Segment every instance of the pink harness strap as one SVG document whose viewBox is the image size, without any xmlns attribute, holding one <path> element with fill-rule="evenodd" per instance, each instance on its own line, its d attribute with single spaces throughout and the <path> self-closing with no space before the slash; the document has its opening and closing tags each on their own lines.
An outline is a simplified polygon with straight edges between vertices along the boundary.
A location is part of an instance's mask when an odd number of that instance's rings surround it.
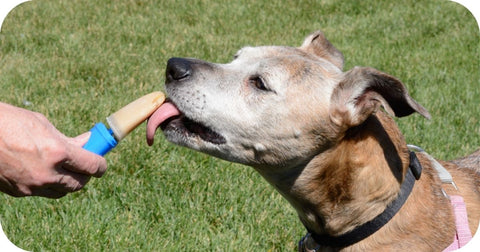
<svg viewBox="0 0 480 252">
<path fill-rule="evenodd" d="M 467 213 L 466 208 L 464 201 L 462 196 L 456 195 L 451 195 L 450 198 L 451 204 L 454 210 L 456 227 L 456 232 L 453 243 L 445 249 L 444 248 L 443 252 L 447 252 L 456 250 L 462 247 L 468 243 L 472 239 L 472 235 L 469 226 Z"/>
</svg>

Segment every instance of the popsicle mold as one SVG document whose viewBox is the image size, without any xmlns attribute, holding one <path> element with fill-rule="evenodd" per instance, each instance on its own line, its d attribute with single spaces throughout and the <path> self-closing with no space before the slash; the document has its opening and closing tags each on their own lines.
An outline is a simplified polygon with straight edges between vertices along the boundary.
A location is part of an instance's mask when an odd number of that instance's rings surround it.
<svg viewBox="0 0 480 252">
<path fill-rule="evenodd" d="M 83 148 L 99 155 L 103 156 L 116 146 L 118 142 L 116 140 L 113 136 L 113 132 L 109 129 L 102 123 L 98 123 L 90 130 L 91 134 L 88 142 L 83 146 Z"/>
<path fill-rule="evenodd" d="M 112 149 L 127 135 L 140 124 L 144 121 L 159 107 L 165 102 L 165 95 L 161 92 L 154 92 L 141 97 L 125 106 L 109 116 L 106 119 L 110 129 L 109 129 L 102 123 L 98 123 L 90 130 L 91 135 L 87 143 L 82 147 L 85 149 L 102 156 L 109 152 Z"/>
</svg>

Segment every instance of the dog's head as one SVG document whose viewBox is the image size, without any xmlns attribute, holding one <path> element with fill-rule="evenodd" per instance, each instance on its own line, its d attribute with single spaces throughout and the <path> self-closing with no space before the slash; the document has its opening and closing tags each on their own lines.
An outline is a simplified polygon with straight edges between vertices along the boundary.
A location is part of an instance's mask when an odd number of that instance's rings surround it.
<svg viewBox="0 0 480 252">
<path fill-rule="evenodd" d="M 171 58 L 168 62 L 166 73 L 166 90 L 170 101 L 151 116 L 147 126 L 147 140 L 152 143 L 155 129 L 160 125 L 169 141 L 228 160 L 245 164 L 260 168 L 282 167 L 286 168 L 302 164 L 335 143 L 349 128 L 359 125 L 382 105 L 388 113 L 398 116 L 406 116 L 416 111 L 428 118 L 429 113 L 409 96 L 404 86 L 399 80 L 371 68 L 356 68 L 343 73 L 343 55 L 318 31 L 307 37 L 299 48 L 278 46 L 246 47 L 237 52 L 233 61 L 227 64 L 217 64 L 194 59 Z"/>
</svg>

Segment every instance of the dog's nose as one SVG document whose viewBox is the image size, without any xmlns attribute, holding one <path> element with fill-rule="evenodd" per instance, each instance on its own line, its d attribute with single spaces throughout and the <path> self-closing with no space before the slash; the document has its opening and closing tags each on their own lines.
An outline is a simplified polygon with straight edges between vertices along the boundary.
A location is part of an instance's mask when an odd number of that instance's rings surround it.
<svg viewBox="0 0 480 252">
<path fill-rule="evenodd" d="M 172 81 L 176 81 L 183 80 L 191 76 L 192 72 L 191 62 L 187 59 L 181 58 L 170 58 L 167 63 L 166 74 L 166 76 L 167 80 Z"/>
</svg>

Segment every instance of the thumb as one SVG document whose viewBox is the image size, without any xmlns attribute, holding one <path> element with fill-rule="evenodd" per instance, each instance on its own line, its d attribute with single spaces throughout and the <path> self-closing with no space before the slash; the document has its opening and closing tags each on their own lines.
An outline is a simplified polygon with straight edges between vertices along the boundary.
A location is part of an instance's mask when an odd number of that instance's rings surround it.
<svg viewBox="0 0 480 252">
<path fill-rule="evenodd" d="M 91 135 L 91 132 L 89 131 L 87 132 L 86 132 L 73 138 L 69 138 L 69 143 L 76 146 L 81 147 L 83 147 L 88 141 Z"/>
</svg>

